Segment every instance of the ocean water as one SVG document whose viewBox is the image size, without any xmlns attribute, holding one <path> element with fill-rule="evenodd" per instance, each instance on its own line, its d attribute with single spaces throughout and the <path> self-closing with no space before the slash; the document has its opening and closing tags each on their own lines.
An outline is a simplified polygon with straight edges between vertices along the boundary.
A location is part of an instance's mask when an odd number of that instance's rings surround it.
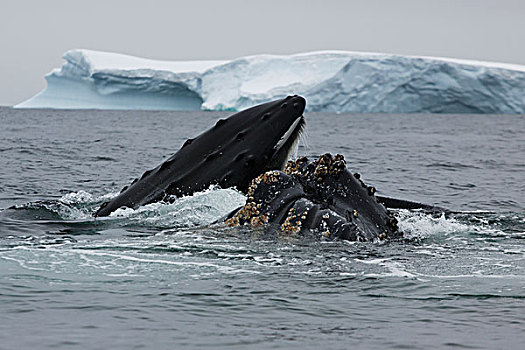
<svg viewBox="0 0 525 350">
<path fill-rule="evenodd" d="M 232 229 L 209 224 L 245 201 L 237 191 L 213 188 L 169 204 L 152 204 L 136 210 L 120 210 L 112 217 L 94 220 L 91 215 L 102 202 L 115 195 L 123 186 L 176 151 L 187 137 L 195 136 L 228 112 L 80 111 L 0 109 L 0 349 L 50 349 L 227 348 L 338 349 L 343 348 L 396 349 L 458 348 L 481 349 L 522 349 L 525 338 L 525 115 L 368 115 L 307 113 L 307 130 L 297 154 L 311 156 L 327 152 L 344 154 L 350 169 L 360 172 L 365 182 L 375 186 L 380 194 L 443 206 L 461 213 L 447 216 L 405 211 L 396 211 L 405 238 L 377 243 L 328 242 L 284 236 L 267 230 Z"/>
</svg>

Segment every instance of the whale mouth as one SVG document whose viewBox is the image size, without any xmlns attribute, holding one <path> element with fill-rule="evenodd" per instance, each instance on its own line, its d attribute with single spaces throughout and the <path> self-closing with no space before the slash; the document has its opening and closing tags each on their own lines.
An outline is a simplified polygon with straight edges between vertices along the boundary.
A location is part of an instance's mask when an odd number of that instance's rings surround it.
<svg viewBox="0 0 525 350">
<path fill-rule="evenodd" d="M 274 152 L 270 162 L 266 167 L 264 171 L 273 170 L 282 170 L 296 147 L 303 132 L 306 124 L 305 120 L 303 115 L 302 115 L 296 119 L 289 128 L 283 135 L 273 148 Z"/>
</svg>

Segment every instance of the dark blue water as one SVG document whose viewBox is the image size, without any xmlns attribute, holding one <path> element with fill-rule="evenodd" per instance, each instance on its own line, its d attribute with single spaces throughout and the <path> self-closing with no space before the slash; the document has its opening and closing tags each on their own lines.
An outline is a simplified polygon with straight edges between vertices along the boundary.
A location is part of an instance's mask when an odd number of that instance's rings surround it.
<svg viewBox="0 0 525 350">
<path fill-rule="evenodd" d="M 186 138 L 197 134 L 228 113 L 208 112 L 78 111 L 27 110 L 0 109 L 0 349 L 201 348 L 384 348 L 420 349 L 435 348 L 522 349 L 525 338 L 525 116 L 447 115 L 393 115 L 307 114 L 307 136 L 297 153 L 310 156 L 325 152 L 344 153 L 349 166 L 381 194 L 424 202 L 464 212 L 446 217 L 403 211 L 396 212 L 406 238 L 380 243 L 325 242 L 284 237 L 262 230 L 231 229 L 209 224 L 244 201 L 241 193 L 213 188 L 170 204 L 154 204 L 135 210 L 120 210 L 110 218 L 93 220 L 90 213 L 146 169 L 151 168 L 177 150 Z"/>
</svg>

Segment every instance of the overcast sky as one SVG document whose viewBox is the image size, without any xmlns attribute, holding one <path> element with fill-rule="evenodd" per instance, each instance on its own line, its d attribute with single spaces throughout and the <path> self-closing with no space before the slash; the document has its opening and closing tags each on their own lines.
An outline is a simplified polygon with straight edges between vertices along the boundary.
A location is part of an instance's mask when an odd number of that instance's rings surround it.
<svg viewBox="0 0 525 350">
<path fill-rule="evenodd" d="M 44 75 L 52 69 L 62 64 L 61 55 L 73 47 L 124 53 L 144 57 L 167 60 L 210 59 L 223 59 L 261 53 L 285 54 L 317 50 L 346 50 L 463 58 L 525 64 L 525 0 L 365 0 L 361 1 L 309 0 L 264 0 L 259 1 L 237 0 L 193 0 L 189 1 L 163 0 L 134 1 L 130 0 L 0 0 L 0 105 L 12 105 L 29 98 L 45 86 Z"/>
</svg>

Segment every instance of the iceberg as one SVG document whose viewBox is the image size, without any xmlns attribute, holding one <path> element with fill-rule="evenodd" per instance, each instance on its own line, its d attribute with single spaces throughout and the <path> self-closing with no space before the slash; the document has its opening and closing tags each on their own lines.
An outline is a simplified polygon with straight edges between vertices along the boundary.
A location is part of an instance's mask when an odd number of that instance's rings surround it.
<svg viewBox="0 0 525 350">
<path fill-rule="evenodd" d="M 293 94 L 300 94 L 308 100 L 308 111 L 352 112 L 357 113 L 482 113 L 505 114 L 525 113 L 525 66 L 509 64 L 455 59 L 341 51 L 325 51 L 286 55 L 253 55 L 230 60 L 188 61 L 158 61 L 119 54 L 81 49 L 68 51 L 64 55 L 65 64 L 46 75 L 47 86 L 42 92 L 15 106 L 17 108 L 132 109 L 179 110 L 238 110 Z"/>
</svg>

